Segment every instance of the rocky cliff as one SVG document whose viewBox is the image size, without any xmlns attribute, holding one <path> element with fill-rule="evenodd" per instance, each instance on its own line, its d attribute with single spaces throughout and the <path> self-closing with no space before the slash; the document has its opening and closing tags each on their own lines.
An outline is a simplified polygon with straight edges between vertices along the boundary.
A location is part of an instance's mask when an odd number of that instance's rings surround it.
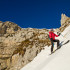
<svg viewBox="0 0 70 70">
<path fill-rule="evenodd" d="M 40 53 L 41 50 L 45 48 L 43 47 L 47 45 L 48 47 L 50 44 L 50 40 L 48 38 L 48 34 L 49 30 L 47 29 L 42 29 L 28 28 L 22 28 L 20 27 L 16 24 L 12 22 L 6 21 L 8 22 L 1 22 L 0 20 L 0 70 L 20 70 L 20 68 L 21 68 L 27 64 L 27 63 L 31 62 L 34 58 L 35 57 L 36 57 L 38 53 Z M 62 22 L 63 20 L 65 21 L 60 23 L 62 23 L 60 28 L 54 30 L 56 31 L 57 31 L 57 30 L 62 32 L 69 24 L 70 26 L 70 18 L 67 17 L 67 20 L 61 19 Z M 63 15 L 62 18 L 64 17 Z"/>
<path fill-rule="evenodd" d="M 62 14 L 61 17 L 61 27 L 59 29 L 61 32 L 64 31 L 65 28 L 70 25 L 70 17 L 68 17 L 64 14 Z"/>
</svg>

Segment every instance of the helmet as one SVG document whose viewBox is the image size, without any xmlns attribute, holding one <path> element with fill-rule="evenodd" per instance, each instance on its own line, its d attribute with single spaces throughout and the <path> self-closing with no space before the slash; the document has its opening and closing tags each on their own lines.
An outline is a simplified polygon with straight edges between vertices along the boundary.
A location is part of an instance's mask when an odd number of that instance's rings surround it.
<svg viewBox="0 0 70 70">
<path fill-rule="evenodd" d="M 49 31 L 54 31 L 53 28 Z"/>
</svg>

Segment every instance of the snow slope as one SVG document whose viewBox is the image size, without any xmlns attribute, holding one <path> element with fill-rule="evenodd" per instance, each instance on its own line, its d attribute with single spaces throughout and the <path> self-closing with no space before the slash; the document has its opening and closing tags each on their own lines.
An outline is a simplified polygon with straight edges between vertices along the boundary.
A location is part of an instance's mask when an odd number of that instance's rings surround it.
<svg viewBox="0 0 70 70">
<path fill-rule="evenodd" d="M 50 45 L 49 47 L 45 46 L 45 49 L 40 52 L 34 59 L 33 61 L 32 61 L 20 70 L 70 70 L 70 26 L 68 26 L 64 31 L 60 37 L 57 38 L 61 41 L 59 42 L 64 42 L 61 44 L 64 44 L 61 48 L 51 55 L 49 55 L 50 53 Z M 56 48 L 56 42 L 55 44 L 55 50 Z"/>
</svg>

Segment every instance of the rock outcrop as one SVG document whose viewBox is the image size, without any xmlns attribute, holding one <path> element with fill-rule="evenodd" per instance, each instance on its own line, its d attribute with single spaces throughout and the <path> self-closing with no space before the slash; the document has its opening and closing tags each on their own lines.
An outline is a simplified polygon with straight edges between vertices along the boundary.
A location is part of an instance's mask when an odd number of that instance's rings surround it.
<svg viewBox="0 0 70 70">
<path fill-rule="evenodd" d="M 62 12 L 61 17 L 61 25 L 63 25 L 66 21 L 67 19 L 68 21 L 68 17 L 64 14 Z"/>
<path fill-rule="evenodd" d="M 11 36 L 17 31 L 22 29 L 16 24 L 12 22 L 7 21 L 5 22 L 1 22 L 0 20 L 0 36 L 2 36 L 6 35 L 7 38 L 7 36 Z"/>
<path fill-rule="evenodd" d="M 66 27 L 70 25 L 70 17 L 68 17 L 64 14 L 62 14 L 61 17 L 61 28 L 60 26 L 59 31 L 63 32 Z"/>
</svg>

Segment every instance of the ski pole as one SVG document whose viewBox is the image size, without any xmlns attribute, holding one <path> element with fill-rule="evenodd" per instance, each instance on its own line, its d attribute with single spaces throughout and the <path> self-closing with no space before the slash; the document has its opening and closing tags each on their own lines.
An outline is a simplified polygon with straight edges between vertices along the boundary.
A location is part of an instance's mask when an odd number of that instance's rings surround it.
<svg viewBox="0 0 70 70">
<path fill-rule="evenodd" d="M 64 37 L 62 34 L 60 35 Z"/>
<path fill-rule="evenodd" d="M 65 37 L 61 34 L 62 37 L 66 39 L 68 38 Z"/>
</svg>

